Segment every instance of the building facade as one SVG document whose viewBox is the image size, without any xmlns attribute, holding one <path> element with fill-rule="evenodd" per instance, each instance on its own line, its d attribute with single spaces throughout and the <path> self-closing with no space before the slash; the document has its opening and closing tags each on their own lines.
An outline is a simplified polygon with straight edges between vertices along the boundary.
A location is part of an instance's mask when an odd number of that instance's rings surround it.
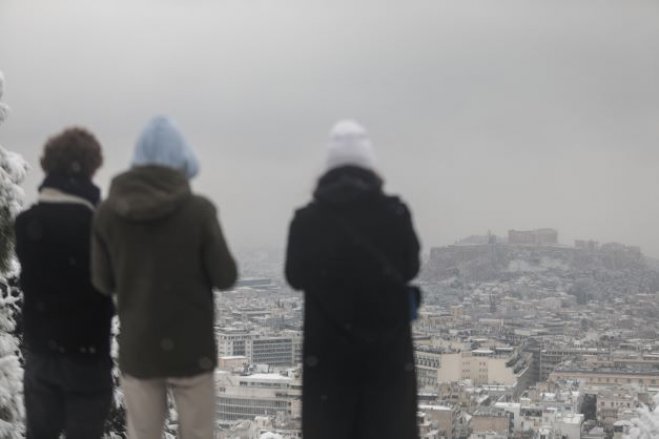
<svg viewBox="0 0 659 439">
<path fill-rule="evenodd" d="M 245 356 L 250 364 L 266 364 L 270 366 L 295 366 L 301 362 L 302 348 L 302 336 L 300 332 L 293 332 L 283 335 L 264 335 L 251 333 L 245 329 L 229 328 L 223 328 L 217 331 L 218 345 L 218 352 L 221 357 Z"/>
<path fill-rule="evenodd" d="M 226 425 L 238 420 L 253 420 L 258 416 L 271 416 L 294 419 L 301 418 L 301 406 L 302 384 L 299 378 L 284 376 L 277 374 L 257 374 L 246 376 L 239 376 L 221 372 L 216 375 L 216 386 L 218 391 L 217 406 L 217 416 L 220 423 Z"/>
</svg>

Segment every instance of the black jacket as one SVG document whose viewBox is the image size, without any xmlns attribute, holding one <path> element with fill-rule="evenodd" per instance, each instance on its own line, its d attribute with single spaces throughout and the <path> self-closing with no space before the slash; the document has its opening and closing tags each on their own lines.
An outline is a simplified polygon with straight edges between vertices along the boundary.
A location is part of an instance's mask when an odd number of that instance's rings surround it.
<svg viewBox="0 0 659 439">
<path fill-rule="evenodd" d="M 90 242 L 93 211 L 90 207 L 75 202 L 39 202 L 18 216 L 15 223 L 16 251 L 21 266 L 20 285 L 24 293 L 23 315 L 24 327 L 24 345 L 32 352 L 46 354 L 62 354 L 89 357 L 110 356 L 110 326 L 113 313 L 113 306 L 110 298 L 99 293 L 91 284 L 90 271 Z"/>
<path fill-rule="evenodd" d="M 410 212 L 401 199 L 383 194 L 381 180 L 372 172 L 356 167 L 342 167 L 329 172 L 320 179 L 312 202 L 296 212 L 290 227 L 286 265 L 286 276 L 291 287 L 305 291 L 303 398 L 303 435 L 305 439 L 370 437 L 408 439 L 417 437 L 416 418 L 416 383 L 409 321 L 408 298 L 400 283 L 367 246 L 371 247 L 387 259 L 404 282 L 411 280 L 419 271 L 419 244 L 412 225 Z M 343 223 L 353 232 L 347 232 Z"/>
</svg>

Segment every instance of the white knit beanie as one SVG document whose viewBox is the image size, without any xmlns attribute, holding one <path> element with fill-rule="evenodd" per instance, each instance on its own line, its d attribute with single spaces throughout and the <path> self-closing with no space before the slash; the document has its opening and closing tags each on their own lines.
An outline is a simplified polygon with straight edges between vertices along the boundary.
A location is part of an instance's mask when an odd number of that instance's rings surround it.
<svg viewBox="0 0 659 439">
<path fill-rule="evenodd" d="M 371 170 L 375 170 L 375 157 L 374 150 L 366 129 L 357 122 L 353 120 L 341 120 L 335 124 L 330 133 L 328 144 L 328 153 L 326 163 L 326 171 L 339 167 L 351 165 Z"/>
</svg>

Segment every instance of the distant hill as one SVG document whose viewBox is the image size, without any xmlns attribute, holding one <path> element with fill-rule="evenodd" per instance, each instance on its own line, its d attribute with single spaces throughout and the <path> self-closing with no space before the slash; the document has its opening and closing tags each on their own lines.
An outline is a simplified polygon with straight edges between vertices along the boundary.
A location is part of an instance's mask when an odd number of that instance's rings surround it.
<svg viewBox="0 0 659 439">
<path fill-rule="evenodd" d="M 646 256 L 646 262 L 649 268 L 653 269 L 651 270 L 659 271 L 659 259 L 654 258 Z"/>
<path fill-rule="evenodd" d="M 471 237 L 451 246 L 431 249 L 429 258 L 423 271 L 422 279 L 428 283 L 454 281 L 461 284 L 486 282 L 507 281 L 522 278 L 527 279 L 529 283 L 555 284 L 566 292 L 576 295 L 582 301 L 597 297 L 617 297 L 623 294 L 652 293 L 659 291 L 659 260 L 648 258 L 643 255 L 639 248 L 615 243 L 596 245 L 590 242 L 580 247 L 572 247 L 557 245 L 513 245 L 492 240 L 488 243 Z"/>
</svg>

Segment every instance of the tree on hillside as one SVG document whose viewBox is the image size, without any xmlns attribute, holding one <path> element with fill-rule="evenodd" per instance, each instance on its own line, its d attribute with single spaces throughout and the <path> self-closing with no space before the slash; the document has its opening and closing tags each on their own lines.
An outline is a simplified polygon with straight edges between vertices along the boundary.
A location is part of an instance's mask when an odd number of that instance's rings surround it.
<svg viewBox="0 0 659 439">
<path fill-rule="evenodd" d="M 15 333 L 16 327 L 16 316 L 20 309 L 19 303 L 21 299 L 15 280 L 17 268 L 12 256 L 13 236 L 13 219 L 22 206 L 23 192 L 19 186 L 27 172 L 27 163 L 17 154 L 6 150 L 0 145 L 0 307 L 0 439 L 10 439 L 22 437 L 23 426 L 22 381 L 23 372 L 20 362 L 19 343 Z M 8 107 L 0 101 L 0 125 L 4 121 L 8 113 Z M 0 98 L 2 98 L 4 83 L 4 77 L 0 71 Z"/>
</svg>

